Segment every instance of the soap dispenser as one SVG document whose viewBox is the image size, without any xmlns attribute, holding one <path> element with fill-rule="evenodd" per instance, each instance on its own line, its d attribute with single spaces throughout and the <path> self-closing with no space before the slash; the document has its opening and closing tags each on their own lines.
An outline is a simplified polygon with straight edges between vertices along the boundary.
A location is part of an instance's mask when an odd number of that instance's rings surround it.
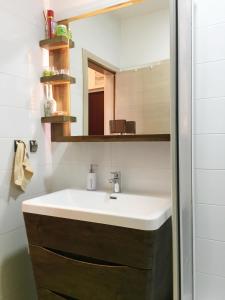
<svg viewBox="0 0 225 300">
<path fill-rule="evenodd" d="M 86 185 L 87 190 L 91 191 L 95 191 L 96 189 L 96 172 L 94 171 L 94 167 L 97 165 L 91 164 L 90 167 L 89 172 L 87 178 L 87 187 Z"/>
</svg>

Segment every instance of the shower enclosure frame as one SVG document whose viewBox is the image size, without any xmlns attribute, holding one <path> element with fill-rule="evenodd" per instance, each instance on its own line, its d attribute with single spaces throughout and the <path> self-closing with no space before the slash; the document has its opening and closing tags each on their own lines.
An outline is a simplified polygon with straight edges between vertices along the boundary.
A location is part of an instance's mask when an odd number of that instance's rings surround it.
<svg viewBox="0 0 225 300">
<path fill-rule="evenodd" d="M 173 209 L 173 244 L 174 266 L 174 300 L 194 300 L 193 261 L 193 216 L 192 193 L 192 0 L 170 0 L 171 39 L 171 71 L 172 93 L 171 116 L 171 136 L 172 158 L 172 187 Z"/>
</svg>

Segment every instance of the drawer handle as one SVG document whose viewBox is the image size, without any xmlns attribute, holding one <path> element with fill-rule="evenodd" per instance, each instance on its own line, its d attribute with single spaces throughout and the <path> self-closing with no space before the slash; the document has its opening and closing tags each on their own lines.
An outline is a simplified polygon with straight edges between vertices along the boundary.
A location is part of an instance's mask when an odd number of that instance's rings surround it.
<svg viewBox="0 0 225 300">
<path fill-rule="evenodd" d="M 77 298 L 73 298 L 65 295 L 51 290 L 51 294 L 52 293 L 58 296 L 59 296 L 64 299 L 67 300 L 80 300 Z"/>
<path fill-rule="evenodd" d="M 122 265 L 104 261 L 102 260 L 97 259 L 79 255 L 77 255 L 62 251 L 53 249 L 51 248 L 43 248 L 46 249 L 46 250 L 64 258 L 73 260 L 77 262 L 83 263 L 95 266 L 107 267 L 116 268 L 120 267 L 121 268 L 126 268 L 127 266 Z"/>
</svg>

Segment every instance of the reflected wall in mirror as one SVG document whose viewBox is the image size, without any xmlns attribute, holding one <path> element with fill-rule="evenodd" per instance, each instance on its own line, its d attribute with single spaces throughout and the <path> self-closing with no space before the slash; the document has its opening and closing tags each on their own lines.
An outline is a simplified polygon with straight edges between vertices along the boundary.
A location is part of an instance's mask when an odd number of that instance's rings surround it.
<svg viewBox="0 0 225 300">
<path fill-rule="evenodd" d="M 169 0 L 145 0 L 138 4 L 111 12 L 75 21 L 70 24 L 76 46 L 71 53 L 71 73 L 75 75 L 77 82 L 76 86 L 72 87 L 72 114 L 77 117 L 77 123 L 72 126 L 73 135 L 100 135 L 123 134 L 170 134 L 170 35 L 169 12 Z"/>
</svg>

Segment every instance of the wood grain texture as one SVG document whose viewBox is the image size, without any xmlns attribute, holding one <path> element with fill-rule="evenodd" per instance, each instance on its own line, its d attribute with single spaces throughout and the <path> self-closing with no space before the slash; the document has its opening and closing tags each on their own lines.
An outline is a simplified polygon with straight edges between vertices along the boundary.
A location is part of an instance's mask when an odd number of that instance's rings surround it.
<svg viewBox="0 0 225 300">
<path fill-rule="evenodd" d="M 69 298 L 66 298 L 55 293 L 49 290 L 40 288 L 37 292 L 38 292 L 38 299 L 41 300 L 64 300 Z"/>
<path fill-rule="evenodd" d="M 53 67 L 58 70 L 65 69 L 71 70 L 70 69 L 70 62 L 69 49 L 67 48 L 63 48 L 61 49 L 53 50 L 49 51 L 49 63 L 51 67 Z"/>
<path fill-rule="evenodd" d="M 118 299 L 129 300 L 134 300 L 141 299 L 145 300 L 149 299 L 151 280 L 151 270 L 139 270 L 123 266 L 100 265 L 74 260 L 37 246 L 30 246 L 30 249 L 36 282 L 38 287 L 48 289 L 61 294 L 67 295 L 73 298 L 77 298 L 83 300 L 114 300 Z"/>
<path fill-rule="evenodd" d="M 56 74 L 58 75 L 49 76 L 45 76 L 40 78 L 41 83 L 48 83 L 53 85 L 70 84 L 74 84 L 76 83 L 76 79 L 75 78 L 70 76 L 66 74 Z"/>
<path fill-rule="evenodd" d="M 157 238 L 165 229 L 169 230 L 170 223 L 169 221 L 157 231 L 145 231 L 96 223 L 45 216 L 25 213 L 24 214 L 28 238 L 30 244 L 53 249 L 60 250 L 70 253 L 94 258 L 113 263 L 146 269 L 152 269 L 153 263 L 154 250 L 153 245 L 159 239 Z"/>
<path fill-rule="evenodd" d="M 57 103 L 57 109 L 65 112 L 70 116 L 70 101 L 71 103 L 70 94 L 70 83 L 74 83 L 75 79 L 67 75 L 61 74 L 62 75 L 57 75 L 53 78 L 54 80 L 50 83 L 53 83 L 53 96 Z M 70 70 L 70 61 L 69 48 L 58 49 L 49 51 L 49 60 L 50 66 L 56 68 L 57 70 L 64 69 Z M 51 139 L 52 141 L 56 138 L 60 136 L 71 136 L 71 125 L 69 121 L 65 123 L 57 124 L 51 124 Z"/>
<path fill-rule="evenodd" d="M 117 134 L 121 134 L 126 132 L 126 120 L 117 120 L 113 119 L 115 120 L 110 120 L 109 122 L 110 132 L 111 134 L 115 133 Z"/>
<path fill-rule="evenodd" d="M 53 50 L 65 48 L 74 48 L 75 45 L 73 41 L 63 36 L 57 36 L 57 37 L 50 39 L 41 40 L 39 43 L 40 47 L 49 50 Z"/>
<path fill-rule="evenodd" d="M 67 123 L 51 123 L 51 140 L 52 142 L 56 140 L 58 137 L 62 136 L 67 137 L 71 136 L 71 123 L 69 122 L 65 122 Z"/>
<path fill-rule="evenodd" d="M 76 143 L 87 142 L 140 142 L 169 142 L 170 140 L 170 135 L 168 134 L 142 134 L 137 134 L 135 135 L 106 135 L 86 136 L 66 136 L 68 137 L 62 136 L 58 136 L 55 140 L 55 142 Z"/>
<path fill-rule="evenodd" d="M 70 116 L 51 116 L 49 117 L 42 117 L 41 120 L 42 123 L 59 123 L 72 122 L 76 122 L 76 117 Z"/>
<path fill-rule="evenodd" d="M 35 276 L 38 288 L 43 288 L 58 292 L 69 296 L 84 300 L 88 299 L 99 300 L 103 299 L 138 300 L 172 300 L 172 227 L 170 219 L 156 231 L 145 231 L 88 222 L 51 217 L 47 216 L 25 213 L 24 215 L 30 249 Z M 84 286 L 85 279 L 93 283 L 98 290 L 92 294 L 93 286 Z M 74 290 L 72 287 L 71 278 L 75 278 L 76 284 Z M 79 275 L 82 280 L 76 279 Z M 68 294 L 72 290 L 74 291 Z"/>
<path fill-rule="evenodd" d="M 137 135 L 114 135 L 94 136 L 66 136 L 68 137 L 63 136 L 59 136 L 54 139 L 55 142 L 135 142 L 140 141 L 151 142 L 159 142 L 163 141 L 168 142 L 170 141 L 170 135 L 168 134 L 151 134 L 141 135 L 135 134 Z"/>
<path fill-rule="evenodd" d="M 160 300 L 173 300 L 173 273 L 172 250 L 172 223 L 171 218 L 156 232 L 158 232 L 155 237 L 154 243 L 153 258 L 152 277 L 151 298 L 149 299 Z"/>
</svg>

